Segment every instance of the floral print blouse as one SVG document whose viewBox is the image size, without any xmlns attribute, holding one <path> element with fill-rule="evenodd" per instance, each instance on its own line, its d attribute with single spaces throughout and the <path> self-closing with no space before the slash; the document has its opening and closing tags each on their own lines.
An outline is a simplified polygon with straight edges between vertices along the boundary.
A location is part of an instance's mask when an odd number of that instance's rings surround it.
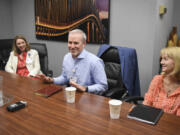
<svg viewBox="0 0 180 135">
<path fill-rule="evenodd" d="M 19 54 L 18 56 L 18 60 L 17 69 L 17 74 L 21 75 L 22 76 L 28 76 L 29 72 L 26 66 L 26 60 L 27 52 L 23 52 L 22 56 L 21 58 Z"/>
<path fill-rule="evenodd" d="M 156 75 L 153 79 L 151 83 L 148 91 L 145 95 L 144 101 L 143 104 L 163 109 L 164 111 L 165 112 L 177 115 L 178 116 L 180 116 L 180 87 L 179 87 L 172 93 L 168 96 L 168 95 L 165 90 L 163 86 L 163 76 L 161 75 Z"/>
</svg>

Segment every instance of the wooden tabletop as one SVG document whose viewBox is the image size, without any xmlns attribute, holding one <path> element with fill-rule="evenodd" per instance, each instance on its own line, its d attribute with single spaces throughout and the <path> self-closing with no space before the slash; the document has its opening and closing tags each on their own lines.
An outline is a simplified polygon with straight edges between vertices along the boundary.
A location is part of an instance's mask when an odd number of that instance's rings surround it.
<svg viewBox="0 0 180 135">
<path fill-rule="evenodd" d="M 11 134 L 24 135 L 175 135 L 180 133 L 180 117 L 164 113 L 159 122 L 155 125 L 151 125 L 137 121 L 133 120 L 127 118 L 127 113 L 131 106 L 130 104 L 123 102 L 121 110 L 120 119 L 116 120 L 111 120 L 109 114 L 109 108 L 108 104 L 109 98 L 107 98 L 88 93 L 76 92 L 76 100 L 74 104 L 66 103 L 64 90 L 63 90 L 48 98 L 41 97 L 34 94 L 35 90 L 45 87 L 50 84 L 44 84 L 40 80 L 31 79 L 27 77 L 21 77 L 17 75 L 7 73 L 3 71 L 0 71 L 0 75 L 3 76 L 4 82 L 4 93 L 9 94 L 13 96 L 13 100 L 8 104 L 0 108 L 0 135 L 7 135 Z M 14 112 L 8 112 L 6 109 L 7 105 L 14 103 L 21 100 L 27 101 L 27 107 L 18 111 Z"/>
</svg>

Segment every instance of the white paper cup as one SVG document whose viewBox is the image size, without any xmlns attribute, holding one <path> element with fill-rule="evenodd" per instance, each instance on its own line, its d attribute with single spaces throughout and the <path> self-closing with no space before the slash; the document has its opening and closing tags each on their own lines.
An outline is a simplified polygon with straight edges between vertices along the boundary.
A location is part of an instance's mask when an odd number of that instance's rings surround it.
<svg viewBox="0 0 180 135">
<path fill-rule="evenodd" d="M 75 98 L 76 88 L 74 87 L 66 87 L 65 89 L 66 97 L 66 101 L 69 103 L 74 103 L 75 102 Z"/>
<path fill-rule="evenodd" d="M 120 113 L 122 101 L 113 99 L 109 101 L 110 117 L 112 119 L 119 119 L 120 115 Z"/>
</svg>

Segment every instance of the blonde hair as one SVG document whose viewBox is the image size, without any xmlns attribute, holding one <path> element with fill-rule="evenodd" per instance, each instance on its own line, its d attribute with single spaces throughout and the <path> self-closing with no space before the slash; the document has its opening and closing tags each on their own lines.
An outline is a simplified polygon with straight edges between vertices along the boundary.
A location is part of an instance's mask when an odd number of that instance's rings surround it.
<svg viewBox="0 0 180 135">
<path fill-rule="evenodd" d="M 173 71 L 169 74 L 171 75 L 175 77 L 176 77 L 177 80 L 180 80 L 180 47 L 166 47 L 168 48 L 163 48 L 161 51 L 161 56 L 164 55 L 166 55 L 174 60 L 174 64 L 175 64 Z M 165 75 L 165 73 L 163 72 L 160 74 Z"/>
<path fill-rule="evenodd" d="M 20 39 L 24 40 L 26 44 L 25 52 L 26 50 L 26 52 L 30 50 L 30 46 L 25 37 L 21 35 L 18 35 L 14 38 L 13 43 L 12 51 L 14 51 L 14 54 L 17 55 L 21 53 L 21 52 L 17 46 L 16 43 L 17 40 Z"/>
</svg>

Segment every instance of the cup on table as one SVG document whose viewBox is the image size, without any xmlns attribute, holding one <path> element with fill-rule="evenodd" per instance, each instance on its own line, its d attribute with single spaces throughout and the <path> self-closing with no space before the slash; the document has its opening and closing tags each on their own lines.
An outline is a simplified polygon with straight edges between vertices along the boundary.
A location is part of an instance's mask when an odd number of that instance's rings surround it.
<svg viewBox="0 0 180 135">
<path fill-rule="evenodd" d="M 0 106 L 3 106 L 3 76 L 0 76 Z"/>
<path fill-rule="evenodd" d="M 120 115 L 121 105 L 122 105 L 122 101 L 113 99 L 109 101 L 110 117 L 112 119 L 119 119 Z"/>
<path fill-rule="evenodd" d="M 75 101 L 76 88 L 74 87 L 66 87 L 65 89 L 66 97 L 66 101 L 69 103 L 74 103 Z"/>
</svg>

